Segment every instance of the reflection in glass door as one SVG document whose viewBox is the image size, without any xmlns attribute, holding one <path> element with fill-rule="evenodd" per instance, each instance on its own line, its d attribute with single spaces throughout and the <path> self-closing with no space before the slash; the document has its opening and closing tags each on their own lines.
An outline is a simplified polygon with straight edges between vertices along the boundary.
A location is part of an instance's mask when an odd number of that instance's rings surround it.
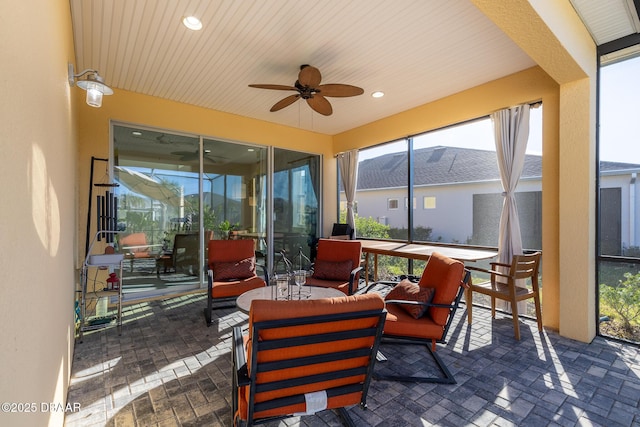
<svg viewBox="0 0 640 427">
<path fill-rule="evenodd" d="M 273 195 L 273 238 L 275 254 L 283 250 L 298 268 L 301 258 L 304 265 L 307 259 L 313 258 L 313 254 L 317 240 L 318 232 L 320 181 L 319 173 L 320 167 L 320 156 L 276 148 L 274 152 Z"/>
<path fill-rule="evenodd" d="M 291 259 L 311 258 L 318 234 L 320 179 L 320 157 L 306 153 L 263 147 L 119 125 L 113 125 L 114 179 L 121 185 L 117 188 L 119 228 L 118 249 L 126 254 L 126 266 L 123 281 L 125 300 L 141 299 L 169 293 L 183 292 L 207 287 L 203 267 L 206 263 L 208 242 L 212 239 L 250 239 L 254 241 L 257 262 L 265 265 L 270 272 L 283 248 Z M 268 167 L 272 155 L 273 171 Z"/>
<path fill-rule="evenodd" d="M 119 228 L 121 232 L 118 236 L 118 249 L 125 254 L 125 268 L 123 280 L 124 301 L 201 288 L 202 276 L 198 217 L 200 209 L 199 186 L 199 138 L 114 125 L 114 178 L 120 185 L 117 191 Z"/>
<path fill-rule="evenodd" d="M 255 250 L 258 263 L 266 263 L 267 232 L 266 227 L 266 203 L 265 180 L 267 173 L 267 148 L 215 140 L 205 139 L 203 144 L 204 150 L 203 177 L 203 225 L 207 242 L 210 238 L 221 239 L 252 239 L 255 243 Z"/>
</svg>

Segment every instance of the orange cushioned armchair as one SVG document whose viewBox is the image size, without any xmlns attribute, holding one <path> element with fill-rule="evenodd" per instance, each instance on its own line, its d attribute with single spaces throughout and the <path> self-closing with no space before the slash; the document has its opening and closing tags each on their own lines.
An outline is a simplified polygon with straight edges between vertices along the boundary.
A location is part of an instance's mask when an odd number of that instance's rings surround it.
<svg viewBox="0 0 640 427">
<path fill-rule="evenodd" d="M 413 283 L 406 279 L 400 282 L 376 282 L 368 287 L 367 291 L 391 286 L 393 288 L 384 296 L 388 314 L 382 341 L 398 344 L 425 344 L 444 377 L 427 377 L 416 375 L 380 375 L 376 374 L 376 378 L 413 382 L 428 382 L 454 384 L 456 381 L 442 360 L 436 353 L 436 343 L 445 343 L 446 336 L 464 291 L 468 286 L 470 275 L 461 262 L 437 253 L 432 253 L 418 284 Z"/>
<path fill-rule="evenodd" d="M 364 408 L 386 314 L 382 298 L 377 293 L 313 300 L 288 301 L 254 300 L 250 308 L 248 335 L 243 337 L 241 326 L 233 327 L 232 372 L 232 413 L 234 425 L 253 425 L 298 414 L 310 415 L 326 409 L 336 409 L 347 425 L 355 425 L 344 407 L 359 404 Z"/>
<path fill-rule="evenodd" d="M 336 288 L 348 295 L 352 295 L 358 288 L 359 278 L 359 273 L 362 268 L 360 265 L 362 250 L 360 241 L 347 240 L 319 239 L 317 250 L 317 255 L 313 267 L 313 275 L 307 279 L 306 284 L 313 286 L 319 286 Z"/>
<path fill-rule="evenodd" d="M 268 277 L 265 267 L 261 266 L 264 275 L 264 279 L 256 275 L 256 261 L 253 240 L 244 239 L 240 240 L 210 240 L 208 244 L 208 291 L 207 306 L 205 310 L 205 317 L 207 325 L 211 325 L 212 310 L 216 301 L 225 301 L 223 305 L 216 304 L 215 308 L 229 307 L 234 305 L 236 297 L 249 290 L 260 287 L 265 286 L 268 281 Z"/>
</svg>

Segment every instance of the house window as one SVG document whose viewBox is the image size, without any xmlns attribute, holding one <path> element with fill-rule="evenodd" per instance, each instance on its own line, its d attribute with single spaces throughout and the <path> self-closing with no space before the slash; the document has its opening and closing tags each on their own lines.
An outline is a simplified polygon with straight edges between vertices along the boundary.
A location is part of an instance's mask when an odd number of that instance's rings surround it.
<svg viewBox="0 0 640 427">
<path fill-rule="evenodd" d="M 436 197 L 434 196 L 425 196 L 423 199 L 423 209 L 435 209 L 436 207 Z"/>
<path fill-rule="evenodd" d="M 388 207 L 389 210 L 393 210 L 398 209 L 398 199 L 388 199 L 387 203 Z"/>
</svg>

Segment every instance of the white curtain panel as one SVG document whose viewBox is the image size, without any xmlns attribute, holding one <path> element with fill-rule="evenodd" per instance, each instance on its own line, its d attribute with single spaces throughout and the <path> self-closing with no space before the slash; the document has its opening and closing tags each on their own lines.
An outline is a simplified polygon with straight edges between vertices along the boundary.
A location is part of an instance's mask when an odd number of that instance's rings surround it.
<svg viewBox="0 0 640 427">
<path fill-rule="evenodd" d="M 358 164 L 358 150 L 353 149 L 347 152 L 341 153 L 338 156 L 338 163 L 343 184 L 347 203 L 347 223 L 354 229 L 354 240 L 356 237 L 357 230 L 356 230 L 354 214 L 354 204 L 357 186 Z"/>
<path fill-rule="evenodd" d="M 510 263 L 514 254 L 522 254 L 522 243 L 518 213 L 515 195 L 515 191 L 524 167 L 525 154 L 529 135 L 529 115 L 530 106 L 526 104 L 494 112 L 491 116 L 493 123 L 497 157 L 502 182 L 504 199 L 499 228 L 499 262 Z"/>
<path fill-rule="evenodd" d="M 499 232 L 498 262 L 511 264 L 513 254 L 522 254 L 523 250 L 519 219 L 515 195 L 515 191 L 524 167 L 524 162 L 529 133 L 530 106 L 526 104 L 494 112 L 491 116 L 493 122 L 498 164 L 502 181 L 504 201 L 500 219 Z M 507 312 L 511 312 L 510 302 L 502 301 L 496 301 L 497 307 Z M 518 313 L 526 313 L 526 301 L 518 304 Z M 518 286 L 524 286 L 524 283 L 518 283 Z M 497 267 L 498 271 L 503 270 Z"/>
</svg>

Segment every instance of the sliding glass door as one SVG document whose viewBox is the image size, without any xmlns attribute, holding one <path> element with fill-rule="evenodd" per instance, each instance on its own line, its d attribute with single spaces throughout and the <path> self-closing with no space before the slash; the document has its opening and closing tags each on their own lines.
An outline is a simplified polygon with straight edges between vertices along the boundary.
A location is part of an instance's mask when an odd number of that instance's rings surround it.
<svg viewBox="0 0 640 427">
<path fill-rule="evenodd" d="M 318 235 L 320 180 L 320 157 L 312 154 L 245 144 L 124 125 L 113 125 L 113 176 L 119 186 L 116 191 L 118 198 L 118 250 L 125 253 L 126 265 L 123 281 L 125 301 L 198 289 L 207 286 L 202 266 L 206 264 L 208 240 L 213 239 L 250 239 L 254 241 L 257 262 L 266 265 L 270 272 L 284 250 L 291 259 L 309 259 Z"/>
</svg>

